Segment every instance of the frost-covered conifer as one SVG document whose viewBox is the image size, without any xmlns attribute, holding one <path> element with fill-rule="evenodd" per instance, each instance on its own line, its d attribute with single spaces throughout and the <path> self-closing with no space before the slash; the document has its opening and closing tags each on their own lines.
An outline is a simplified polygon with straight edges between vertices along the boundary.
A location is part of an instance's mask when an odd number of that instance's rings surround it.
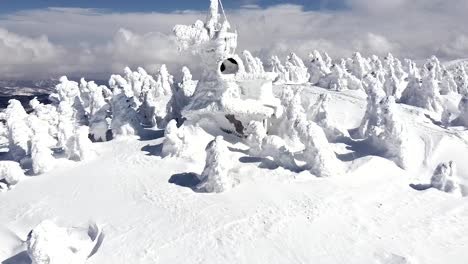
<svg viewBox="0 0 468 264">
<path fill-rule="evenodd" d="M 254 74 L 260 74 L 265 73 L 265 72 L 262 61 L 258 58 L 253 56 L 249 51 L 245 50 L 243 53 L 244 58 L 245 62 L 245 68 L 246 72 Z"/>
<path fill-rule="evenodd" d="M 319 84 L 319 81 L 326 76 L 331 73 L 330 69 L 326 62 L 324 62 L 324 61 L 321 54 L 316 50 L 314 50 L 310 55 L 309 53 L 310 66 L 309 64 L 310 83 L 314 85 Z M 323 88 L 327 88 L 329 87 L 325 87 Z"/>
<path fill-rule="evenodd" d="M 288 72 L 281 62 L 277 56 L 273 56 L 270 62 L 272 66 L 272 72 L 278 74 L 277 80 L 274 82 L 277 84 L 283 84 L 289 82 L 289 74 Z"/>
<path fill-rule="evenodd" d="M 33 172 L 36 174 L 41 174 L 49 171 L 53 168 L 55 164 L 55 160 L 53 156 L 53 151 L 50 149 L 56 145 L 56 141 L 49 133 L 48 124 L 34 115 L 30 115 L 27 119 L 28 119 L 28 124 L 32 131 L 31 148 L 31 156 Z"/>
<path fill-rule="evenodd" d="M 82 125 L 88 125 L 88 121 L 86 111 L 81 98 L 81 94 L 79 86 L 77 82 L 71 81 L 65 76 L 60 78 L 60 83 L 56 87 L 56 93 L 60 103 L 66 103 L 75 110 L 75 121 Z"/>
<path fill-rule="evenodd" d="M 378 56 L 374 55 L 373 55 L 370 60 L 370 63 L 371 71 L 381 83 L 384 83 L 385 81 L 385 77 L 386 73 L 384 68 L 382 62 Z"/>
<path fill-rule="evenodd" d="M 163 145 L 162 152 L 162 157 L 182 157 L 183 153 L 186 148 L 185 136 L 183 132 L 183 128 L 178 129 L 176 120 L 171 120 L 166 127 L 165 130 Z"/>
<path fill-rule="evenodd" d="M 38 98 L 33 98 L 29 103 L 33 111 L 31 114 L 36 116 L 46 124 L 43 124 L 47 127 L 48 131 L 49 134 L 52 138 L 57 139 L 58 130 L 59 116 L 56 105 L 50 104 L 48 105 L 40 103 L 37 99 Z"/>
<path fill-rule="evenodd" d="M 350 69 L 352 75 L 353 75 L 360 80 L 369 72 L 370 68 L 369 62 L 363 58 L 359 52 L 355 52 L 353 55 L 352 60 L 352 64 L 351 64 L 349 69 Z"/>
<path fill-rule="evenodd" d="M 130 136 L 138 134 L 140 127 L 140 123 L 137 112 L 135 109 L 136 107 L 134 100 L 134 96 L 133 91 L 130 86 L 125 79 L 118 75 L 112 75 L 109 81 L 110 86 L 113 90 L 113 96 L 111 102 L 111 107 L 113 116 L 111 123 L 111 128 L 114 136 Z"/>
<path fill-rule="evenodd" d="M 455 68 L 454 78 L 457 85 L 457 87 L 458 93 L 464 95 L 462 94 L 468 93 L 468 75 L 466 72 L 465 67 L 461 64 L 460 64 Z"/>
<path fill-rule="evenodd" d="M 460 186 L 459 182 L 455 162 L 451 161 L 442 163 L 437 166 L 431 179 L 431 187 L 432 187 L 441 191 L 453 194 L 460 194 Z"/>
<path fill-rule="evenodd" d="M 93 139 L 97 141 L 107 141 L 107 132 L 109 128 L 108 113 L 110 109 L 110 105 L 106 101 L 104 97 L 104 91 L 108 88 L 104 86 L 98 86 L 93 82 L 88 82 L 87 85 L 89 92 L 90 109 L 89 112 L 89 132 Z"/>
<path fill-rule="evenodd" d="M 345 171 L 342 164 L 337 158 L 335 153 L 331 147 L 322 128 L 315 123 L 302 120 L 295 126 L 305 148 L 302 153 L 302 159 L 305 163 L 304 168 L 308 170 L 313 174 L 319 177 L 327 177 L 341 175 Z"/>
<path fill-rule="evenodd" d="M 11 186 L 15 185 L 25 177 L 24 172 L 21 168 L 19 164 L 19 163 L 12 161 L 0 161 L 0 180 L 3 180 L 8 184 L 6 185 Z M 1 190 L 1 185 L 0 188 Z"/>
<path fill-rule="evenodd" d="M 379 80 L 369 75 L 365 79 L 366 86 L 367 100 L 367 105 L 365 114 L 358 130 L 358 137 L 365 138 L 368 134 L 370 129 L 378 124 L 379 117 L 377 112 L 379 108 L 379 105 L 381 101 L 386 95 L 383 89 L 382 83 L 379 82 Z"/>
<path fill-rule="evenodd" d="M 294 171 L 298 169 L 298 167 L 295 162 L 293 154 L 288 148 L 285 141 L 282 138 L 275 135 L 268 135 L 263 123 L 256 121 L 251 121 L 245 130 L 245 134 L 248 135 L 246 142 L 250 146 L 249 153 L 254 156 L 261 157 L 271 157 L 277 165 L 290 170 Z"/>
<path fill-rule="evenodd" d="M 303 84 L 308 82 L 310 78 L 310 73 L 309 75 L 308 70 L 304 63 L 295 53 L 291 53 L 288 57 L 286 63 L 286 68 L 289 73 L 289 81 L 296 84 Z"/>
<path fill-rule="evenodd" d="M 457 88 L 457 84 L 455 81 L 453 74 L 444 67 L 442 67 L 442 79 L 440 83 L 440 92 L 443 96 L 444 95 L 454 92 L 452 93 L 456 93 L 458 92 Z"/>
<path fill-rule="evenodd" d="M 424 68 L 428 70 L 427 71 L 431 72 L 432 71 L 434 72 L 434 76 L 435 80 L 440 81 L 442 80 L 443 71 L 439 60 L 436 56 L 432 56 L 431 58 L 427 60 L 428 61 L 424 64 Z"/>
<path fill-rule="evenodd" d="M 423 108 L 436 113 L 441 114 L 443 110 L 442 104 L 442 100 L 440 95 L 439 82 L 435 78 L 435 74 L 434 70 L 430 70 L 432 71 L 427 72 L 422 79 L 422 83 L 420 85 L 415 77 L 410 75 L 410 80 L 406 89 L 403 93 L 402 97 L 400 101 L 403 103 Z"/>
<path fill-rule="evenodd" d="M 327 68 L 329 68 L 333 65 L 333 61 L 332 59 L 327 52 L 323 52 L 323 57 L 322 55 L 323 61 L 324 61 Z"/>
<path fill-rule="evenodd" d="M 399 81 L 401 80 L 396 76 L 395 71 L 393 66 L 389 66 L 389 72 L 386 74 L 385 79 L 384 86 L 384 90 L 387 96 L 393 96 L 398 102 L 401 97 L 404 89 L 403 85 L 405 85 Z"/>
<path fill-rule="evenodd" d="M 458 108 L 460 112 L 460 114 L 458 118 L 456 123 L 457 123 L 466 127 L 468 127 L 468 94 L 464 94 L 458 106 Z"/>
<path fill-rule="evenodd" d="M 9 101 L 9 105 L 5 111 L 6 124 L 8 128 L 9 153 L 14 160 L 19 161 L 26 156 L 30 154 L 29 144 L 31 138 L 32 132 L 27 123 L 27 119 L 28 115 L 21 104 L 18 100 L 13 99 Z"/>
<path fill-rule="evenodd" d="M 200 177 L 200 182 L 196 188 L 202 191 L 211 193 L 215 192 L 216 193 L 222 192 L 228 190 L 232 188 L 234 184 L 234 181 L 229 172 L 231 168 L 232 164 L 231 160 L 228 154 L 229 152 L 227 145 L 221 136 L 218 136 L 206 146 L 206 160 L 205 167 Z"/>
<path fill-rule="evenodd" d="M 374 149 L 384 157 L 393 161 L 399 166 L 404 169 L 410 168 L 410 166 L 417 166 L 420 161 L 418 150 L 418 145 L 419 141 L 417 137 L 411 133 L 405 123 L 398 118 L 398 114 L 396 111 L 396 106 L 395 99 L 390 96 L 380 101 L 378 108 L 376 111 L 376 123 L 370 126 L 367 132 L 367 138 Z"/>
<path fill-rule="evenodd" d="M 329 141 L 333 141 L 340 137 L 349 136 L 349 134 L 346 129 L 342 127 L 338 124 L 332 120 L 329 114 L 328 106 L 331 98 L 330 98 L 329 94 L 321 94 L 318 99 L 316 103 L 309 109 L 308 114 L 308 119 L 318 124 L 324 131 Z"/>
<path fill-rule="evenodd" d="M 178 98 L 174 86 L 173 76 L 169 74 L 166 66 L 162 65 L 156 77 L 156 82 L 151 84 L 151 87 L 145 95 L 143 110 L 140 112 L 144 114 L 146 123 L 163 129 L 172 118 L 180 118 L 180 115 L 182 103 L 177 101 Z"/>
</svg>

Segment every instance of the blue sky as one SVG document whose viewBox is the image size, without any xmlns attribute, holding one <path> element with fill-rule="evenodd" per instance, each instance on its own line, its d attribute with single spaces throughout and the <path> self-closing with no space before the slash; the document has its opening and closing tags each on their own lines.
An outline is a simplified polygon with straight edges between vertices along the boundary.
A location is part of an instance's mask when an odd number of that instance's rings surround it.
<svg viewBox="0 0 468 264">
<path fill-rule="evenodd" d="M 118 0 L 0 0 L 0 13 L 8 13 L 23 10 L 47 8 L 48 7 L 69 7 L 92 8 L 97 8 L 108 9 L 117 12 L 171 12 L 177 10 L 205 10 L 209 0 Z M 344 0 L 224 0 L 223 3 L 226 9 L 238 8 L 243 5 L 248 4 L 256 4 L 262 7 L 266 7 L 281 4 L 295 4 L 300 5 L 309 10 L 328 9 L 339 9 L 344 7 Z"/>
</svg>

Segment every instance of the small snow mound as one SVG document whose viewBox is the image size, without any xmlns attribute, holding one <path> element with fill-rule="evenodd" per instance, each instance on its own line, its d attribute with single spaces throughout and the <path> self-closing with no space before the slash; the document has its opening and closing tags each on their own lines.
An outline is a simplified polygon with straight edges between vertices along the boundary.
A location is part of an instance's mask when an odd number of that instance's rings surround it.
<svg viewBox="0 0 468 264">
<path fill-rule="evenodd" d="M 25 177 L 24 173 L 19 164 L 19 163 L 12 161 L 0 161 L 0 180 L 4 180 L 9 186 L 17 184 L 23 177 Z"/>
<path fill-rule="evenodd" d="M 76 264 L 85 263 L 89 256 L 97 250 L 96 248 L 101 241 L 102 237 L 99 230 L 96 231 L 95 225 L 91 225 L 87 228 L 65 228 L 57 226 L 55 223 L 49 220 L 45 220 L 33 229 L 28 236 L 27 242 L 27 252 L 32 261 L 33 264 L 65 264 L 63 263 Z"/>
<path fill-rule="evenodd" d="M 200 184 L 197 185 L 197 189 L 201 191 L 212 193 L 219 193 L 230 189 L 233 187 L 234 183 L 233 179 L 229 176 L 229 171 L 231 167 L 231 162 L 230 157 L 226 154 L 229 152 L 228 147 L 224 140 L 222 136 L 218 136 L 206 146 L 206 164 L 204 169 L 200 177 Z"/>
<path fill-rule="evenodd" d="M 441 191 L 454 194 L 460 194 L 461 191 L 459 181 L 457 175 L 456 164 L 452 161 L 448 162 L 445 162 L 438 165 L 431 179 L 431 187 L 432 187 Z"/>
</svg>

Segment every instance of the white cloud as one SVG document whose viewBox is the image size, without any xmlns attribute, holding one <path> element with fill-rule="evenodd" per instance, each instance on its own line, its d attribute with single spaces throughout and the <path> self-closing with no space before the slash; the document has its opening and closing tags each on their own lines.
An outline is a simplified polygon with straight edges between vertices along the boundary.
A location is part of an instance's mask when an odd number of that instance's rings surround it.
<svg viewBox="0 0 468 264">
<path fill-rule="evenodd" d="M 232 26 L 238 30 L 240 43 L 239 50 L 248 49 L 257 55 L 267 58 L 274 54 L 284 57 L 291 50 L 304 57 L 314 49 L 324 50 L 336 57 L 350 56 L 353 51 L 358 50 L 367 55 L 374 53 L 381 55 L 391 52 L 399 56 L 421 59 L 436 54 L 448 59 L 467 55 L 468 30 L 465 26 L 465 16 L 461 10 L 468 10 L 468 0 L 458 0 L 446 1 L 442 0 L 344 0 L 349 5 L 349 10 L 335 11 L 305 11 L 298 5 L 280 5 L 265 9 L 248 7 L 236 10 L 227 10 Z M 9 78 L 26 78 L 56 76 L 63 74 L 106 79 L 111 72 L 120 72 L 125 65 L 146 67 L 150 72 L 154 72 L 162 63 L 166 63 L 172 71 L 179 69 L 183 64 L 187 64 L 192 68 L 197 68 L 198 64 L 190 55 L 177 53 L 171 35 L 171 30 L 175 24 L 192 24 L 197 18 L 205 19 L 205 12 L 189 11 L 165 14 L 157 13 L 114 13 L 104 10 L 51 8 L 53 9 L 24 11 L 0 17 L 0 75 Z"/>
</svg>

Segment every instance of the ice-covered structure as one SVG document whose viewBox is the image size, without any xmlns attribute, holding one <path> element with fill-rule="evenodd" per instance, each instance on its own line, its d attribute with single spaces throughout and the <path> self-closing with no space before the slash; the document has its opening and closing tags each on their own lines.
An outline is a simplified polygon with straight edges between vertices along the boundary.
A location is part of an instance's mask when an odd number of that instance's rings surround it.
<svg viewBox="0 0 468 264">
<path fill-rule="evenodd" d="M 77 227 L 73 228 L 68 228 L 60 227 L 50 220 L 44 220 L 29 233 L 26 243 L 27 247 L 27 252 L 33 264 L 84 264 L 87 260 L 97 249 L 102 241 L 102 237 L 101 232 L 95 224 L 92 224 L 87 227 L 81 228 Z"/>
<path fill-rule="evenodd" d="M 435 170 L 433 175 L 431 179 L 431 187 L 432 187 L 441 191 L 454 194 L 461 194 L 460 186 L 457 174 L 456 166 L 453 161 L 450 161 L 439 164 Z"/>
<path fill-rule="evenodd" d="M 20 180 L 25 177 L 24 172 L 20 166 L 19 163 L 12 161 L 0 161 L 0 181 L 4 180 L 8 186 L 12 186 L 17 184 Z M 2 183 L 0 182 L 0 189 L 2 189 Z"/>
<path fill-rule="evenodd" d="M 272 84 L 278 74 L 262 71 L 257 59 L 248 62 L 248 71 L 245 67 L 244 63 L 239 56 L 235 54 L 237 46 L 237 33 L 229 31 L 231 27 L 225 15 L 221 16 L 219 12 L 219 0 L 211 0 L 210 11 L 206 22 L 198 21 L 189 26 L 183 25 L 174 26 L 174 33 L 181 49 L 190 49 L 201 57 L 201 62 L 203 66 L 203 73 L 191 100 L 182 112 L 182 116 L 189 122 L 196 122 L 202 119 L 213 120 L 221 129 L 242 135 L 245 127 L 252 120 L 264 122 L 265 126 L 269 126 L 267 120 L 279 116 L 281 112 L 281 106 L 279 101 L 272 92 Z"/>
<path fill-rule="evenodd" d="M 113 90 L 113 95 L 110 103 L 113 115 L 111 125 L 112 132 L 114 137 L 123 136 L 133 135 L 137 135 L 141 127 L 140 122 L 136 108 L 136 105 L 134 93 L 131 87 L 125 79 L 119 75 L 113 75 L 109 81 L 109 85 Z"/>
<path fill-rule="evenodd" d="M 382 83 L 378 79 L 368 75 L 365 80 L 366 85 L 367 101 L 366 111 L 364 116 L 358 129 L 357 138 L 364 138 L 368 135 L 371 128 L 377 125 L 379 121 L 378 112 L 381 100 L 386 96 Z"/>
<path fill-rule="evenodd" d="M 200 182 L 196 187 L 199 190 L 204 192 L 215 193 L 223 192 L 232 188 L 234 184 L 234 180 L 229 173 L 230 167 L 232 163 L 228 154 L 229 152 L 228 148 L 222 136 L 218 136 L 206 146 L 206 164 L 204 169 L 202 173 L 199 178 Z"/>
<path fill-rule="evenodd" d="M 54 167 L 55 163 L 55 159 L 53 156 L 53 151 L 50 149 L 55 146 L 57 142 L 49 133 L 49 130 L 46 122 L 33 115 L 28 116 L 28 123 L 30 128 L 32 132 L 31 144 L 31 151 L 32 169 L 35 174 L 41 174 L 50 171 Z"/>
</svg>

